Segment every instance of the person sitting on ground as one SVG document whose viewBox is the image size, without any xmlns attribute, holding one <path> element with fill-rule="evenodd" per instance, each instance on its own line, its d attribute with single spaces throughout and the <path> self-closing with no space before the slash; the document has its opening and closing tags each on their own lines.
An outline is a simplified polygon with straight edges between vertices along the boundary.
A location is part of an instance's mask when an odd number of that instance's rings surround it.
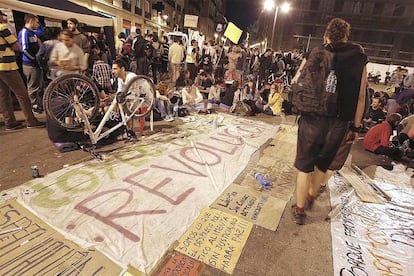
<svg viewBox="0 0 414 276">
<path fill-rule="evenodd" d="M 282 123 L 286 122 L 285 114 L 283 113 L 282 108 L 283 99 L 281 94 L 283 89 L 281 84 L 273 83 L 270 87 L 269 102 L 268 104 L 264 106 L 263 114 L 264 113 L 268 115 L 279 116 L 282 118 Z"/>
<path fill-rule="evenodd" d="M 166 81 L 160 81 L 156 86 L 156 92 L 155 107 L 154 109 L 160 114 L 161 118 L 165 121 L 173 121 L 174 119 L 172 115 L 172 105 L 170 101 L 169 91 L 169 83 Z"/>
<path fill-rule="evenodd" d="M 219 107 L 219 111 L 226 112 L 230 113 L 234 111 L 235 107 L 235 98 L 238 93 L 236 93 L 239 89 L 239 82 L 237 81 L 226 81 L 226 87 L 224 96 L 221 98 Z"/>
<path fill-rule="evenodd" d="M 393 132 L 401 121 L 402 117 L 399 113 L 393 113 L 388 117 L 386 121 L 371 128 L 366 134 L 364 138 L 363 145 L 365 149 L 376 154 L 384 155 L 388 156 L 393 159 L 400 159 L 403 154 L 399 148 L 395 147 L 390 147 L 390 138 Z"/>
<path fill-rule="evenodd" d="M 190 78 L 190 71 L 188 70 L 182 70 L 184 71 L 180 71 L 180 73 L 176 81 L 175 87 L 178 89 L 181 89 L 185 87 L 185 80 L 191 79 Z"/>
<path fill-rule="evenodd" d="M 381 100 L 379 97 L 375 97 L 372 99 L 372 103 L 363 120 L 364 128 L 368 129 L 374 125 L 379 123 L 383 121 L 385 119 L 385 115 L 381 107 Z"/>
<path fill-rule="evenodd" d="M 119 58 L 114 61 L 112 67 L 112 72 L 114 77 L 117 78 L 117 92 L 123 91 L 123 90 L 131 79 L 135 77 L 136 75 L 135 73 L 126 71 L 126 67 L 127 65 L 123 58 Z M 135 133 L 132 128 L 132 120 L 129 120 L 127 124 L 127 139 L 130 141 L 136 141 L 137 137 Z"/>
<path fill-rule="evenodd" d="M 205 111 L 203 100 L 203 96 L 201 94 L 199 90 L 193 83 L 191 79 L 187 79 L 186 81 L 185 79 L 185 86 L 182 90 L 182 94 L 183 106 L 191 113 L 197 113 L 201 111 Z"/>
<path fill-rule="evenodd" d="M 208 75 L 205 71 L 201 71 L 197 77 L 195 83 L 198 88 L 199 88 L 200 92 L 204 93 L 208 93 L 209 88 L 212 86 L 213 82 L 210 75 Z"/>
<path fill-rule="evenodd" d="M 397 136 L 399 145 L 406 147 L 404 149 L 405 151 L 409 151 L 414 149 L 414 115 L 410 115 L 402 120 L 399 125 L 397 129 L 398 137 Z"/>
<path fill-rule="evenodd" d="M 215 78 L 214 84 L 210 87 L 208 95 L 208 109 L 212 109 L 213 107 L 213 105 L 216 105 L 220 104 L 220 99 L 223 82 L 223 79 L 219 78 L 217 78 L 216 80 Z"/>
<path fill-rule="evenodd" d="M 261 110 L 257 107 L 261 105 L 256 105 L 257 103 L 261 103 L 262 100 L 258 89 L 256 88 L 255 83 L 251 80 L 249 80 L 246 85 L 245 84 L 244 91 L 245 93 L 247 98 L 245 102 L 249 105 L 252 111 L 256 114 L 261 112 Z"/>
</svg>

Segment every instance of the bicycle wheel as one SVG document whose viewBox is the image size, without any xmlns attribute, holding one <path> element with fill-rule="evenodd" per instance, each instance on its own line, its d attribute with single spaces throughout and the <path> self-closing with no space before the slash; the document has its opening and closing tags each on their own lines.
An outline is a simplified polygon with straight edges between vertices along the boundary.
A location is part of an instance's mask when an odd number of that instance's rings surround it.
<svg viewBox="0 0 414 276">
<path fill-rule="evenodd" d="M 81 127 L 81 119 L 76 115 L 75 108 L 75 98 L 80 103 L 82 107 L 86 112 L 89 122 L 97 115 L 99 108 L 99 94 L 96 85 L 88 78 L 79 74 L 66 74 L 52 81 L 47 88 L 44 95 L 44 106 L 47 114 L 52 121 L 65 128 L 72 129 Z"/>
<path fill-rule="evenodd" d="M 125 107 L 128 114 L 132 114 L 137 118 L 144 117 L 150 112 L 154 104 L 155 98 L 155 87 L 152 81 L 149 77 L 141 75 L 133 77 L 127 84 L 124 91 L 125 95 L 125 100 L 124 109 Z"/>
</svg>

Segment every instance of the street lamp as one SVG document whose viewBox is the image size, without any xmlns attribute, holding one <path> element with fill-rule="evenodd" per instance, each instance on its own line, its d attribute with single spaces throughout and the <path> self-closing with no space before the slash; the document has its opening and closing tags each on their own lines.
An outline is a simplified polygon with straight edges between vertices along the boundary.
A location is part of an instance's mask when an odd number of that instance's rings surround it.
<svg viewBox="0 0 414 276">
<path fill-rule="evenodd" d="M 271 44 L 270 42 L 271 47 L 273 47 L 274 37 L 275 27 L 278 14 L 280 8 L 284 13 L 285 13 L 289 12 L 290 8 L 291 8 L 290 3 L 286 2 L 281 5 L 280 6 L 275 3 L 275 0 L 266 0 L 264 3 L 264 8 L 269 11 L 275 9 L 274 14 L 273 26 L 272 31 Z"/>
</svg>

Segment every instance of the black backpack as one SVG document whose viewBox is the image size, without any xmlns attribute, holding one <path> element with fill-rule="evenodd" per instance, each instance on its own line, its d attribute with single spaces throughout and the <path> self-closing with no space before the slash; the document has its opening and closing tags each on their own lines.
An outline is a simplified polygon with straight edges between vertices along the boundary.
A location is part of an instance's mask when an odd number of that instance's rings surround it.
<svg viewBox="0 0 414 276">
<path fill-rule="evenodd" d="M 307 60 L 301 72 L 297 82 L 291 85 L 291 88 L 288 94 L 288 98 L 299 113 L 307 113 L 330 117 L 338 117 L 339 113 L 337 82 L 337 77 L 335 73 L 335 55 L 332 51 L 330 44 L 317 47 L 311 51 Z"/>
</svg>

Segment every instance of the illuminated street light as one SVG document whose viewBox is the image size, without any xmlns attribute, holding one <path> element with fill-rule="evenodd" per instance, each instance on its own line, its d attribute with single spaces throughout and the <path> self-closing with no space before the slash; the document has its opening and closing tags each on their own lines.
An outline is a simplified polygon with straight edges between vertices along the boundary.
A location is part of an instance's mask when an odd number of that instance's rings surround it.
<svg viewBox="0 0 414 276">
<path fill-rule="evenodd" d="M 280 6 L 275 3 L 275 0 L 266 0 L 264 3 L 264 9 L 269 11 L 274 9 L 274 16 L 272 32 L 272 36 L 270 46 L 273 47 L 274 35 L 276 22 L 279 10 L 280 9 L 285 13 L 289 12 L 289 11 L 291 8 L 291 4 L 286 2 L 281 5 Z"/>
</svg>

